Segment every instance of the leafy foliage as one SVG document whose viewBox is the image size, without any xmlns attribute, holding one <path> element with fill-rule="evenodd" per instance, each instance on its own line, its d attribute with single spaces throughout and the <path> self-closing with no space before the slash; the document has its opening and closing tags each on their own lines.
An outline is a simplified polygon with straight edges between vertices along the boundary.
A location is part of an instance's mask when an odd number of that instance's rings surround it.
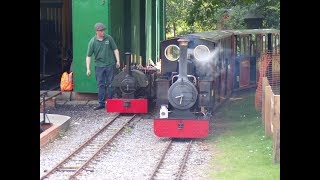
<svg viewBox="0 0 320 180">
<path fill-rule="evenodd" d="M 246 26 L 244 19 L 248 13 L 255 14 L 263 18 L 263 28 L 273 28 L 280 29 L 280 0 L 210 0 L 167 0 L 166 8 L 167 16 L 166 32 L 168 37 L 186 34 L 187 33 L 205 31 L 211 31 L 217 29 L 244 29 Z"/>
<path fill-rule="evenodd" d="M 166 27 L 166 34 L 169 34 L 169 36 L 176 36 L 178 31 L 179 33 L 177 34 L 181 34 L 183 32 L 189 32 L 189 28 L 190 29 L 186 23 L 185 19 L 187 18 L 187 11 L 188 13 L 190 7 L 190 3 L 192 3 L 192 0 L 167 0 L 166 9 L 166 16 L 167 20 Z"/>
</svg>

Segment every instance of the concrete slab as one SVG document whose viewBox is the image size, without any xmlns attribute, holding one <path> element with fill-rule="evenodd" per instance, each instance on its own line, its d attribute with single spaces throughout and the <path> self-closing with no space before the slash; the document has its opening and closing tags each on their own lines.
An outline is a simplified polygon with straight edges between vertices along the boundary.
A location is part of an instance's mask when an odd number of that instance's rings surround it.
<svg viewBox="0 0 320 180">
<path fill-rule="evenodd" d="M 61 94 L 57 96 L 56 97 L 57 100 L 67 100 L 74 99 L 73 96 L 73 95 L 72 91 L 64 91 L 62 92 L 61 93 Z M 60 92 L 61 91 L 40 91 L 40 95 L 44 93 L 45 92 L 47 92 L 46 96 L 49 97 Z"/>
<path fill-rule="evenodd" d="M 65 132 L 69 127 L 70 123 L 70 119 L 71 117 L 63 115 L 53 114 L 47 114 L 46 112 L 45 117 L 45 123 L 52 123 L 52 126 L 40 134 L 40 148 L 44 146 L 58 137 L 61 132 Z M 40 121 L 41 123 L 44 119 L 44 117 L 43 113 L 40 113 Z"/>
<path fill-rule="evenodd" d="M 68 101 L 63 105 L 86 105 L 88 101 Z"/>
<path fill-rule="evenodd" d="M 98 100 L 91 100 L 86 104 L 91 105 L 98 105 L 99 104 Z"/>
<path fill-rule="evenodd" d="M 57 100 L 56 103 L 58 105 L 63 105 L 68 101 L 66 100 Z"/>
<path fill-rule="evenodd" d="M 45 97 L 50 97 L 54 95 L 56 95 L 57 96 L 55 96 L 57 100 L 65 100 L 72 101 L 74 100 L 81 101 L 96 100 L 98 97 L 97 93 L 81 93 L 70 91 L 61 91 L 63 92 L 57 91 L 50 91 L 40 90 L 40 95 L 41 95 L 45 93 Z M 40 98 L 43 98 L 43 96 L 40 96 Z M 55 94 L 59 93 L 59 95 L 57 95 Z"/>
</svg>

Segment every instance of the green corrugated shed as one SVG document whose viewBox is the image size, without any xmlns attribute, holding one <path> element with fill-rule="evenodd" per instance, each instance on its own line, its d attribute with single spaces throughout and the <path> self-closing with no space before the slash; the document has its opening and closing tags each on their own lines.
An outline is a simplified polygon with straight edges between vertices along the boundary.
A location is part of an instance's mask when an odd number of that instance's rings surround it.
<svg viewBox="0 0 320 180">
<path fill-rule="evenodd" d="M 106 32 L 114 38 L 120 52 L 120 57 L 122 66 L 124 65 L 125 59 L 125 52 L 129 52 L 132 53 L 132 61 L 140 64 L 147 65 L 152 61 L 154 63 L 159 60 L 159 42 L 165 38 L 164 15 L 165 10 L 164 8 L 165 0 L 143 0 L 139 1 L 117 0 L 101 0 L 97 1 L 87 0 L 72 0 L 73 40 L 73 61 L 74 83 L 74 92 L 92 93 L 96 93 L 97 91 L 94 69 L 94 58 L 92 58 L 91 69 L 92 73 L 90 77 L 86 77 L 86 69 L 85 60 L 88 42 L 95 33 L 93 27 L 96 22 L 103 22 L 107 27 Z"/>
<path fill-rule="evenodd" d="M 86 76 L 86 66 L 85 59 L 87 50 L 87 46 L 89 41 L 95 34 L 94 29 L 94 25 L 96 22 L 100 22 L 104 23 L 107 27 L 106 33 L 110 33 L 109 9 L 109 5 L 108 1 L 77 0 L 72 0 L 72 18 L 73 52 L 73 61 L 74 83 L 74 91 L 79 92 L 97 92 L 97 88 L 95 79 L 94 66 L 94 57 L 92 58 L 91 69 L 92 73 L 90 77 Z"/>
</svg>

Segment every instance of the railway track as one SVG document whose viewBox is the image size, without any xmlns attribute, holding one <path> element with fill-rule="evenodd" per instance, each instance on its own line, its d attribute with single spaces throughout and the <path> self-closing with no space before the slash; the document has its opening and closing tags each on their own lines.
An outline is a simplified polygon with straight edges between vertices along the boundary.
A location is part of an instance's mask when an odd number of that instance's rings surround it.
<svg viewBox="0 0 320 180">
<path fill-rule="evenodd" d="M 102 128 L 97 132 L 88 140 L 84 143 L 72 153 L 44 175 L 40 179 L 42 180 L 51 178 L 54 179 L 76 179 L 77 176 L 81 175 L 81 171 L 94 171 L 93 167 L 90 166 L 94 160 L 99 157 L 100 152 L 104 151 L 113 140 L 121 133 L 126 126 L 136 118 L 140 118 L 135 115 L 131 116 L 121 116 L 118 114 Z"/>
<path fill-rule="evenodd" d="M 190 152 L 191 145 L 193 141 L 192 140 L 182 141 L 175 141 L 171 139 L 167 145 L 165 149 L 150 178 L 150 180 L 173 179 L 180 179 L 186 164 L 186 161 Z"/>
</svg>

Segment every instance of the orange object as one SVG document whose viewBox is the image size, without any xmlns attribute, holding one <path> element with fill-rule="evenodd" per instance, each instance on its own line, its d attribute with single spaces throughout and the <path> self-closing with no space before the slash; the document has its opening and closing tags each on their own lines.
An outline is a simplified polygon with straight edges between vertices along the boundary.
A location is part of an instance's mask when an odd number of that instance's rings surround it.
<svg viewBox="0 0 320 180">
<path fill-rule="evenodd" d="M 62 75 L 61 79 L 60 86 L 61 91 L 72 91 L 73 89 L 73 72 L 67 73 L 69 72 L 64 72 Z"/>
</svg>

